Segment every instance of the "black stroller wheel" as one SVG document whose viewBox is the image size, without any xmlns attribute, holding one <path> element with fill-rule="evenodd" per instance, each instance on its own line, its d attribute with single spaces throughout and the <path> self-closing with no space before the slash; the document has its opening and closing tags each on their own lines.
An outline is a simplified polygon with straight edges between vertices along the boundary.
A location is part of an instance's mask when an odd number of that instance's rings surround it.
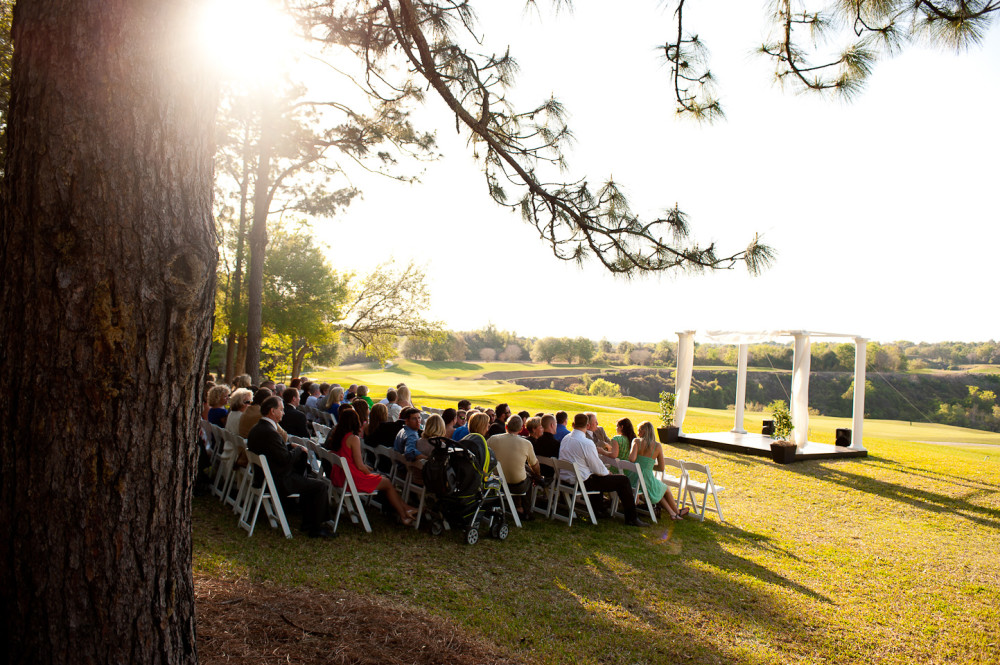
<svg viewBox="0 0 1000 665">
<path fill-rule="evenodd" d="M 501 541 L 506 540 L 509 534 L 509 527 L 505 520 L 494 524 L 491 530 L 493 537 Z"/>
<path fill-rule="evenodd" d="M 444 530 L 444 525 L 439 521 L 433 521 L 430 526 L 430 533 L 434 536 L 438 536 L 442 534 Z"/>
<path fill-rule="evenodd" d="M 471 527 L 466 531 L 465 536 L 465 542 L 470 545 L 474 545 L 478 542 L 479 538 L 479 530 L 475 527 Z"/>
</svg>

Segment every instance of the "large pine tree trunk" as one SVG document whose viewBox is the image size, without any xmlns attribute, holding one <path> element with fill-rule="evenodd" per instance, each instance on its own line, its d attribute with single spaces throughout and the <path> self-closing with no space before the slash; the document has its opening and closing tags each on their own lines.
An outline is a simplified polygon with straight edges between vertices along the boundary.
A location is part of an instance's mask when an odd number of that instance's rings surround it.
<svg viewBox="0 0 1000 665">
<path fill-rule="evenodd" d="M 191 552 L 190 492 L 195 470 L 197 418 L 209 345 L 216 253 L 211 213 L 214 87 L 182 38 L 195 32 L 179 14 L 193 3 L 152 0 L 18 0 L 15 11 L 13 80 L 0 252 L 5 279 L 0 282 L 0 615 L 0 663 L 196 663 Z"/>
</svg>

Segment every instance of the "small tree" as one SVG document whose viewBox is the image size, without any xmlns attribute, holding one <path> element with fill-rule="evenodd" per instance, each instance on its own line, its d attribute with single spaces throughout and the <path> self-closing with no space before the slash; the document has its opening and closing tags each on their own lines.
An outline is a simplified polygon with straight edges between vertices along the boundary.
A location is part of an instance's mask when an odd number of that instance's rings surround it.
<svg viewBox="0 0 1000 665">
<path fill-rule="evenodd" d="M 787 441 L 789 436 L 794 428 L 787 404 L 782 400 L 776 400 L 769 406 L 774 424 L 774 428 L 773 439 L 777 441 Z"/>
<path fill-rule="evenodd" d="M 659 395 L 659 409 L 664 427 L 674 427 L 674 421 L 676 394 L 672 392 L 662 391 Z"/>
<path fill-rule="evenodd" d="M 610 397 L 622 397 L 620 386 L 605 379 L 601 378 L 597 378 L 590 384 L 589 391 L 590 395 Z"/>
</svg>

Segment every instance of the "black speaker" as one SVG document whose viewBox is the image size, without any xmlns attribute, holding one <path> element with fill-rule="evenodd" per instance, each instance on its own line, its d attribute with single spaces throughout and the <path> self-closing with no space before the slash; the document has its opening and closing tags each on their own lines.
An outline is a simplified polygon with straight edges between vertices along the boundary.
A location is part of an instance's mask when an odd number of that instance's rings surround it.
<svg viewBox="0 0 1000 665">
<path fill-rule="evenodd" d="M 762 435 L 767 436 L 773 436 L 774 432 L 774 420 L 763 420 Z"/>
<path fill-rule="evenodd" d="M 835 442 L 836 446 L 847 447 L 851 447 L 851 441 L 852 433 L 851 429 L 845 428 L 836 428 Z"/>
</svg>

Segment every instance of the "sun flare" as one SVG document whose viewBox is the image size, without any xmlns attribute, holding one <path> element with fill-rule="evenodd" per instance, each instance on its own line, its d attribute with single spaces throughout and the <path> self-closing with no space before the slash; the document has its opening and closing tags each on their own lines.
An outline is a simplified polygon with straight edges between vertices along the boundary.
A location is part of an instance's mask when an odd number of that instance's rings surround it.
<svg viewBox="0 0 1000 665">
<path fill-rule="evenodd" d="M 277 78 L 290 64 L 297 39 L 294 21 L 278 4 L 264 0 L 212 0 L 203 6 L 198 21 L 199 38 L 210 60 L 218 67 L 225 78 L 247 81 L 268 82 Z"/>
</svg>

